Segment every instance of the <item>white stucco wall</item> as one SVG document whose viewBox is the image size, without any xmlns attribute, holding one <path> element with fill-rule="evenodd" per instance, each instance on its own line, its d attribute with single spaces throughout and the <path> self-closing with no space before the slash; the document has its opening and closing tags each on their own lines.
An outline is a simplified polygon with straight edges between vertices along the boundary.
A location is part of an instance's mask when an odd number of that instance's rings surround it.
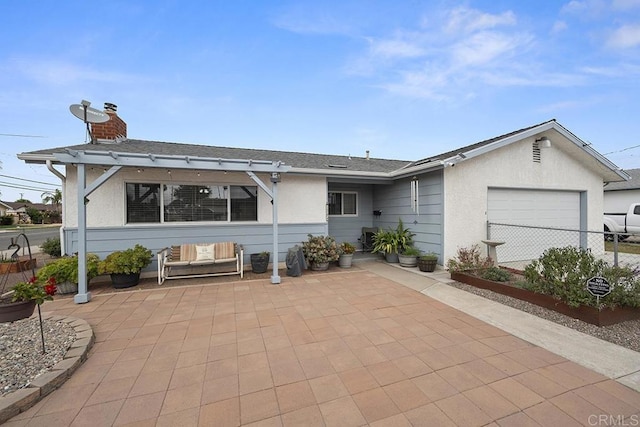
<svg viewBox="0 0 640 427">
<path fill-rule="evenodd" d="M 125 182 L 172 183 L 177 184 L 258 185 L 245 173 L 201 172 L 199 177 L 195 171 L 187 170 L 173 170 L 170 176 L 165 169 L 146 169 L 139 173 L 134 169 L 124 168 L 89 196 L 90 201 L 87 205 L 87 226 L 92 227 L 123 226 L 126 220 L 125 193 Z M 282 224 L 291 223 L 326 222 L 326 208 L 327 186 L 325 177 L 292 176 L 282 173 L 282 180 L 278 185 L 278 221 Z M 64 226 L 69 227 L 77 227 L 77 168 L 70 166 L 66 168 L 66 176 L 64 212 Z M 270 223 L 272 219 L 272 207 L 270 199 L 262 189 L 258 186 L 258 223 Z M 103 169 L 87 167 L 87 185 L 103 173 Z M 268 174 L 257 174 L 270 189 L 271 187 Z"/>
<path fill-rule="evenodd" d="M 633 203 L 640 203 L 640 189 L 636 189 L 632 190 L 604 191 L 604 213 L 627 213 L 629 206 Z"/>
<path fill-rule="evenodd" d="M 587 191 L 587 221 L 589 230 L 602 230 L 603 194 L 603 180 L 600 175 L 584 166 L 579 159 L 566 153 L 575 150 L 558 134 L 552 138 L 553 142 L 551 147 L 541 149 L 541 163 L 533 163 L 532 158 L 532 144 L 535 138 L 526 139 L 477 157 L 459 163 L 453 167 L 447 167 L 444 171 L 444 260 L 454 257 L 458 247 L 467 247 L 477 243 L 485 250 L 481 240 L 486 238 L 487 204 L 488 187 Z"/>
</svg>

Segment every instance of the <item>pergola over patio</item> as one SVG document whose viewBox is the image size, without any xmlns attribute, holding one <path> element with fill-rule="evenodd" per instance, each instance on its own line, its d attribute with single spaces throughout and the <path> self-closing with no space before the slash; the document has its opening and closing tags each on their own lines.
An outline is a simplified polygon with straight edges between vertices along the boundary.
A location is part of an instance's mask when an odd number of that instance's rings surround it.
<svg viewBox="0 0 640 427">
<path fill-rule="evenodd" d="M 111 151 L 85 150 L 74 150 L 66 148 L 64 152 L 52 153 L 53 159 L 46 162 L 50 170 L 54 170 L 51 165 L 52 161 L 60 164 L 76 166 L 77 172 L 78 240 L 78 292 L 74 297 L 75 304 L 88 303 L 91 299 L 91 294 L 88 290 L 86 257 L 87 253 L 87 228 L 86 205 L 89 201 L 88 196 L 106 182 L 123 168 L 143 168 L 182 169 L 210 171 L 244 172 L 271 198 L 273 215 L 273 253 L 278 254 L 278 217 L 277 213 L 278 183 L 281 179 L 280 174 L 288 172 L 291 168 L 280 161 L 235 159 L 157 154 L 150 153 L 146 154 Z M 86 166 L 98 166 L 107 168 L 99 177 L 87 185 L 86 180 Z M 278 260 L 274 258 L 271 283 L 277 284 L 281 281 L 278 271 Z M 271 188 L 261 180 L 255 173 L 270 173 Z M 65 177 L 58 173 L 60 177 Z"/>
</svg>

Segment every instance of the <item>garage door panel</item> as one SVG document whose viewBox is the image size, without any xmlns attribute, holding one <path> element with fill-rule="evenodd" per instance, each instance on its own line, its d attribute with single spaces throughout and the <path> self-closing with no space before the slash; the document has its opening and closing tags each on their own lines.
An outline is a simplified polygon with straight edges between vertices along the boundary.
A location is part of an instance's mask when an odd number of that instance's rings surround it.
<svg viewBox="0 0 640 427">
<path fill-rule="evenodd" d="M 494 188 L 488 190 L 488 204 L 487 215 L 489 222 L 494 223 L 579 230 L 580 224 L 580 192 L 535 190 L 531 189 L 504 189 Z M 506 241 L 505 245 L 498 247 L 498 258 L 500 262 L 519 261 L 536 259 L 548 248 L 579 244 L 579 233 L 514 227 L 502 227 L 494 226 L 491 230 L 491 239 Z"/>
</svg>

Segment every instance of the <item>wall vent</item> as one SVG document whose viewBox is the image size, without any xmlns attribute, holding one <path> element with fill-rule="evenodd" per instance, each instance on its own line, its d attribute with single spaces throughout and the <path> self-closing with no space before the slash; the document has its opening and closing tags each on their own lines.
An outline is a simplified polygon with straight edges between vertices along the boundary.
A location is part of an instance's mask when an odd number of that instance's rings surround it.
<svg viewBox="0 0 640 427">
<path fill-rule="evenodd" d="M 537 163 L 541 163 L 541 152 L 540 147 L 538 142 L 536 141 L 537 142 L 533 142 L 532 146 L 533 162 Z"/>
</svg>

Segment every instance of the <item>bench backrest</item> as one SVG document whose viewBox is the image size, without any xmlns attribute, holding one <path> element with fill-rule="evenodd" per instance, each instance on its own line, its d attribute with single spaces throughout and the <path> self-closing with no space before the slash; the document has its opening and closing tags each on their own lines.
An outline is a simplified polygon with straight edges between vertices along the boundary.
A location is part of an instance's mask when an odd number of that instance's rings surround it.
<svg viewBox="0 0 640 427">
<path fill-rule="evenodd" d="M 219 262 L 235 260 L 236 254 L 235 242 L 218 242 L 216 243 L 204 243 L 175 245 L 171 247 L 171 252 L 170 259 L 173 261 L 199 261 L 211 259 Z"/>
</svg>

